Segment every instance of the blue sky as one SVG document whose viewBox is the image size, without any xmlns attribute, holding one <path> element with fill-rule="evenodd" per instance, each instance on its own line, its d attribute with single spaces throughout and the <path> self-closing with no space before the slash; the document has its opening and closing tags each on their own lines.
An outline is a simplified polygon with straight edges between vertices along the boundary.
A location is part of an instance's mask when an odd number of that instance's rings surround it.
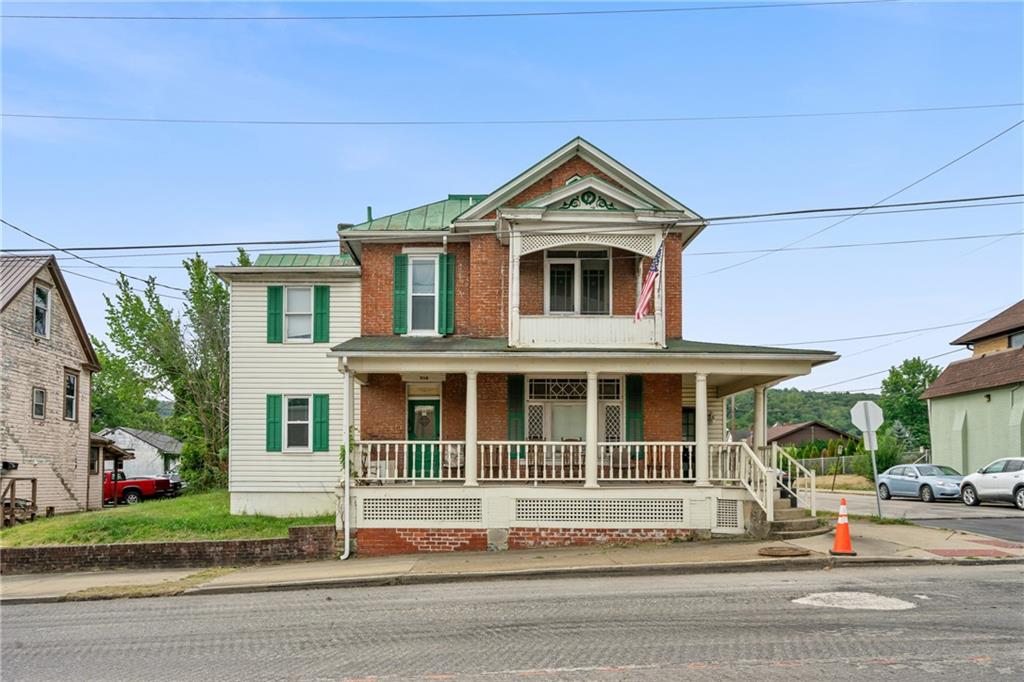
<svg viewBox="0 0 1024 682">
<path fill-rule="evenodd" d="M 3 111 L 10 113 L 258 119 L 512 119 L 716 115 L 973 105 L 1024 101 L 1024 14 L 1021 3 L 904 3 L 635 15 L 346 22 L 139 22 L 6 20 L 3 25 Z M 335 223 L 361 220 L 369 204 L 379 216 L 459 193 L 487 193 L 575 135 L 581 134 L 705 216 L 872 203 L 951 160 L 1023 117 L 1022 107 L 968 111 L 832 118 L 636 124 L 339 128 L 168 125 L 3 119 L 3 217 L 60 245 L 331 237 Z M 980 241 L 777 254 L 718 274 L 702 274 L 744 257 L 687 255 L 685 262 L 685 336 L 700 340 L 774 344 L 882 333 L 984 318 L 1024 296 L 1024 239 L 1013 237 L 995 243 Z M 587 3 L 259 4 L 5 4 L 5 13 L 144 14 L 385 14 L 640 7 L 658 4 Z M 1021 205 L 856 218 L 808 241 L 807 245 L 1011 232 L 1022 229 Z M 1021 127 L 897 198 L 906 201 L 1022 192 L 1022 137 Z M 919 335 L 819 344 L 848 356 L 786 385 L 813 388 L 880 370 L 911 356 L 942 354 L 969 324 Z M 689 252 L 778 247 L 827 225 L 827 219 L 708 227 Z M 180 256 L 104 258 L 131 273 L 182 286 Z M 104 336 L 103 285 L 72 275 L 69 280 L 90 332 Z M 838 384 L 832 390 L 877 388 L 879 375 Z M 111 280 L 112 274 L 63 260 L 67 270 Z M 32 247 L 32 241 L 5 228 L 3 246 Z M 212 263 L 228 262 L 230 254 L 209 254 Z"/>
</svg>

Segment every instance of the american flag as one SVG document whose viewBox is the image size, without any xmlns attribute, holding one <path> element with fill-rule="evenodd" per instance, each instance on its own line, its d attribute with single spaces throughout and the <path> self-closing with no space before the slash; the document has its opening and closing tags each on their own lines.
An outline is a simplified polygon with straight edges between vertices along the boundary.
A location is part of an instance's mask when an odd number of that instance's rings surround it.
<svg viewBox="0 0 1024 682">
<path fill-rule="evenodd" d="M 654 290 L 660 271 L 660 264 L 663 252 L 664 240 L 652 260 L 640 294 L 638 300 L 636 310 L 634 316 L 634 321 L 640 321 L 645 315 L 652 301 Z"/>
</svg>

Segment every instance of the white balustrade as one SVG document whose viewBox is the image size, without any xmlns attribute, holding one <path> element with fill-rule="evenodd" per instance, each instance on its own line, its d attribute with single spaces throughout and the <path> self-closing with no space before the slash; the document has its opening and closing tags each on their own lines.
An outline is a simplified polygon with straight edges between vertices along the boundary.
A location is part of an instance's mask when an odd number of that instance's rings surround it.
<svg viewBox="0 0 1024 682">
<path fill-rule="evenodd" d="M 479 481 L 583 481 L 585 474 L 585 443 L 578 442 L 526 441 L 480 441 L 478 445 Z"/>
<path fill-rule="evenodd" d="M 599 480 L 630 481 L 695 481 L 695 443 L 689 442 L 599 442 Z"/>
<path fill-rule="evenodd" d="M 464 442 L 458 441 L 423 441 L 401 440 L 381 441 L 362 441 L 356 444 L 358 468 L 356 477 L 359 482 L 400 482 L 462 480 L 465 474 Z"/>
</svg>

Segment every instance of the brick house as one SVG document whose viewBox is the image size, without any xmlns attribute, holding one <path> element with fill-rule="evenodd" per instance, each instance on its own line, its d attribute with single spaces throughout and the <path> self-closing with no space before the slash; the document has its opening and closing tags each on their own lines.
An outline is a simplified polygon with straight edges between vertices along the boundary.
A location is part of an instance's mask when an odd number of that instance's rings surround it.
<svg viewBox="0 0 1024 682">
<path fill-rule="evenodd" d="M 631 538 L 666 538 L 698 532 L 740 533 L 774 516 L 776 450 L 766 448 L 765 388 L 837 358 L 832 352 L 711 343 L 683 336 L 682 254 L 705 226 L 701 216 L 585 140 L 577 137 L 488 195 L 452 194 L 438 202 L 338 229 L 345 260 L 318 272 L 346 283 L 342 292 L 328 286 L 319 308 L 331 310 L 318 351 L 309 350 L 308 368 L 330 357 L 336 377 L 318 400 L 313 388 L 299 388 L 298 364 L 280 390 L 240 395 L 257 377 L 232 372 L 232 499 L 236 499 L 236 468 L 292 461 L 303 468 L 320 445 L 333 458 L 351 433 L 347 459 L 354 483 L 350 511 L 360 553 L 569 544 Z M 246 316 L 245 351 L 260 352 L 262 366 L 277 373 L 280 337 L 290 335 L 292 288 L 265 267 L 216 269 L 232 285 L 233 349 L 240 331 L 235 311 Z M 307 327 L 317 321 L 317 272 L 308 267 L 295 278 L 296 343 L 305 349 L 320 344 Z M 723 404 L 728 395 L 755 390 L 754 445 L 726 441 Z M 638 297 L 653 258 L 660 252 L 660 273 L 647 314 L 634 320 Z M 245 402 L 248 442 L 264 441 L 266 450 L 237 450 L 235 409 Z M 342 301 L 355 323 L 336 328 L 335 311 Z M 268 510 L 267 497 L 248 493 L 249 508 Z M 241 280 L 261 288 L 246 292 L 244 303 L 234 300 Z M 253 431 L 256 409 L 265 404 L 261 431 Z M 264 479 L 264 486 L 282 490 L 280 480 Z M 254 336 L 267 329 L 261 352 Z M 294 256 L 299 268 L 310 257 Z"/>
<path fill-rule="evenodd" d="M 90 448 L 91 375 L 100 369 L 97 357 L 54 256 L 0 256 L 0 398 L 0 452 L 4 461 L 18 463 L 18 470 L 4 471 L 5 477 L 36 478 L 38 489 L 37 505 L 42 513 L 49 506 L 58 513 L 96 509 L 102 507 L 101 462 L 98 453 Z M 27 486 L 18 486 L 17 497 L 26 497 Z"/>
</svg>

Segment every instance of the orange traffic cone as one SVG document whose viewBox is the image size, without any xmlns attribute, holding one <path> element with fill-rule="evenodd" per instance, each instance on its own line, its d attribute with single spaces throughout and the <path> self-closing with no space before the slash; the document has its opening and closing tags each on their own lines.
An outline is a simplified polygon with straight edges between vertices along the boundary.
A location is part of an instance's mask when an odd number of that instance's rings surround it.
<svg viewBox="0 0 1024 682">
<path fill-rule="evenodd" d="M 835 539 L 833 549 L 829 551 L 831 555 L 850 556 L 856 556 L 856 552 L 853 551 L 850 534 L 846 502 L 846 498 L 840 499 L 840 506 L 838 519 L 835 531 Z"/>
</svg>

